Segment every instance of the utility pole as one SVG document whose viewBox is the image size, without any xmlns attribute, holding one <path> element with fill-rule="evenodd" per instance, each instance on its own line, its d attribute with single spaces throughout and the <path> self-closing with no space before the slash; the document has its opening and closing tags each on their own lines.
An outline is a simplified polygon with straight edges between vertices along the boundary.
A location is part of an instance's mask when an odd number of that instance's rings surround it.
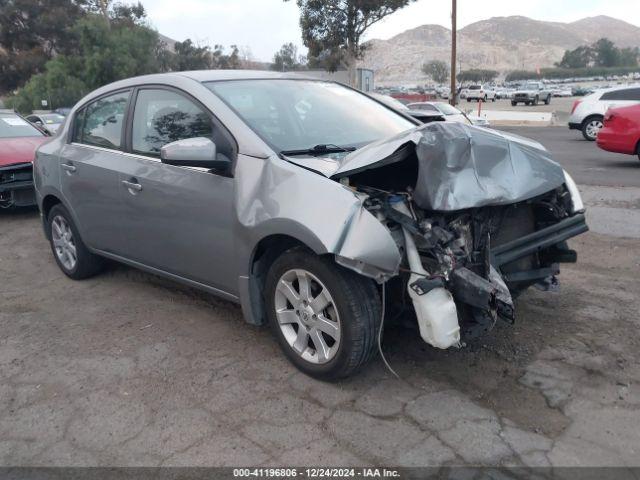
<svg viewBox="0 0 640 480">
<path fill-rule="evenodd" d="M 451 74 L 451 90 L 450 99 L 449 103 L 455 107 L 456 101 L 456 96 L 457 92 L 456 85 L 456 71 L 457 27 L 457 0 L 452 0 L 452 37 L 451 60 L 450 64 Z"/>
</svg>

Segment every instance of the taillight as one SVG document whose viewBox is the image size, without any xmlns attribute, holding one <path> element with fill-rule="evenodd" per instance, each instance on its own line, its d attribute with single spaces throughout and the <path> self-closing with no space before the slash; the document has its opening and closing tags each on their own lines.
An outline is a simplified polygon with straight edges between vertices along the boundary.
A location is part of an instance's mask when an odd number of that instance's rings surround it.
<svg viewBox="0 0 640 480">
<path fill-rule="evenodd" d="M 571 114 L 573 114 L 578 106 L 581 102 L 581 100 L 578 100 L 574 101 L 571 112 Z"/>
</svg>

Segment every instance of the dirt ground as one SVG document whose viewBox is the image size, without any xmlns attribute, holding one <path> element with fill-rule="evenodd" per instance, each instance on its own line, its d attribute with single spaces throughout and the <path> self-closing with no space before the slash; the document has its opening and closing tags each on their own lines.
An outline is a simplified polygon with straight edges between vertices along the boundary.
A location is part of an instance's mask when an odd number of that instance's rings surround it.
<svg viewBox="0 0 640 480">
<path fill-rule="evenodd" d="M 397 328 L 387 333 L 384 344 L 389 361 L 402 379 L 393 379 L 379 358 L 353 379 L 336 384 L 319 383 L 299 373 L 287 362 L 267 329 L 245 325 L 238 306 L 121 265 L 111 265 L 103 275 L 80 283 L 69 280 L 58 269 L 42 233 L 37 212 L 0 213 L 0 465 L 120 466 L 191 465 L 397 465 L 640 465 L 640 319 L 640 227 L 625 225 L 624 216 L 640 207 L 640 189 L 586 189 L 585 198 L 594 209 L 589 221 L 611 220 L 608 226 L 581 236 L 571 243 L 580 256 L 577 264 L 563 267 L 559 294 L 530 290 L 517 301 L 516 325 L 501 325 L 478 343 L 457 351 L 437 351 L 424 344 L 412 330 Z"/>
</svg>

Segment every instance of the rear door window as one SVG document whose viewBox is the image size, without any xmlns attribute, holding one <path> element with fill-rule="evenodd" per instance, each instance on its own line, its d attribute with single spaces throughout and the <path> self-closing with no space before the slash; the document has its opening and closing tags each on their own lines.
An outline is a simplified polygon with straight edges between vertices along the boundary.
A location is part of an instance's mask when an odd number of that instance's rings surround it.
<svg viewBox="0 0 640 480">
<path fill-rule="evenodd" d="M 74 132 L 73 141 L 78 142 L 83 144 L 118 150 L 122 148 L 122 134 L 124 118 L 129 97 L 131 91 L 126 91 L 104 97 L 90 104 L 75 115 Z"/>
</svg>

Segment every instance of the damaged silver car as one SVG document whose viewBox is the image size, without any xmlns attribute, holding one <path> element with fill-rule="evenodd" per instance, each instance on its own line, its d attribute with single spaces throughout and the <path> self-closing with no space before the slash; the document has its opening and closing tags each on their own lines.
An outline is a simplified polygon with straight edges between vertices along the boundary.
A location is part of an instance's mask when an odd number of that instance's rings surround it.
<svg viewBox="0 0 640 480">
<path fill-rule="evenodd" d="M 572 179 L 537 142 L 493 131 L 445 121 L 424 125 L 355 90 L 333 83 L 273 72 L 205 71 L 154 75 L 120 81 L 93 92 L 76 105 L 58 136 L 38 150 L 34 168 L 37 199 L 55 260 L 65 274 L 76 280 L 98 274 L 107 258 L 155 273 L 239 303 L 249 324 L 270 324 L 285 354 L 300 370 L 320 379 L 335 379 L 353 374 L 374 355 L 385 315 L 403 314 L 415 319 L 421 339 L 438 349 L 452 348 L 489 330 L 498 320 L 515 321 L 513 297 L 534 284 L 549 290 L 557 287 L 558 264 L 577 261 L 566 240 L 587 230 L 582 199 Z"/>
</svg>

